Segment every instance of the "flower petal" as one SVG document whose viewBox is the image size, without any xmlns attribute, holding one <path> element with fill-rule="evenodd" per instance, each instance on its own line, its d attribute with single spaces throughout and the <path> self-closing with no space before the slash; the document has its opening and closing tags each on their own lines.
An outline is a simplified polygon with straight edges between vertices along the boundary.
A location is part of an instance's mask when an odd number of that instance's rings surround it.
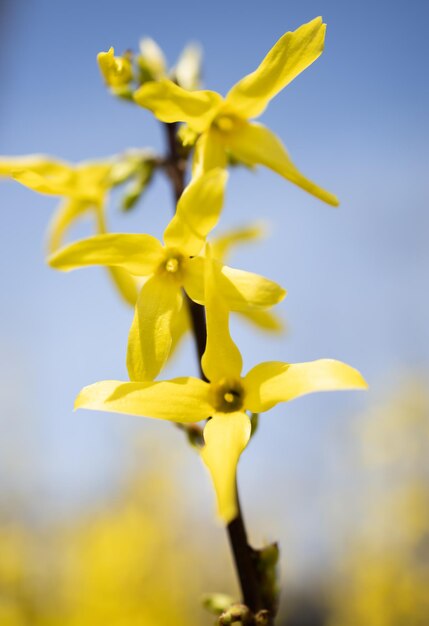
<svg viewBox="0 0 429 626">
<path fill-rule="evenodd" d="M 132 306 L 135 306 L 138 295 L 138 280 L 131 274 L 119 267 L 109 267 L 108 271 L 115 286 L 125 302 Z"/>
<path fill-rule="evenodd" d="M 221 292 L 226 308 L 232 311 L 245 311 L 254 309 L 271 307 L 283 300 L 287 292 L 277 283 L 257 274 L 229 267 L 213 259 L 212 264 L 216 269 L 217 297 Z M 204 257 L 198 256 L 188 261 L 184 282 L 184 286 L 190 298 L 199 304 L 206 304 L 203 278 L 204 268 Z"/>
<path fill-rule="evenodd" d="M 48 249 L 50 253 L 56 252 L 63 244 L 63 242 L 66 232 L 75 220 L 79 218 L 89 208 L 87 204 L 74 199 L 66 199 L 55 212 L 49 225 L 48 232 Z"/>
<path fill-rule="evenodd" d="M 240 352 L 230 336 L 229 327 L 229 311 L 219 291 L 220 265 L 212 260 L 210 256 L 206 256 L 205 263 L 205 272 L 204 276 L 205 294 L 204 302 L 206 309 L 207 341 L 205 351 L 201 361 L 202 368 L 209 381 L 214 382 L 222 378 L 230 378 L 235 379 L 240 378 L 242 367 L 242 358 Z"/>
<path fill-rule="evenodd" d="M 208 233 L 217 225 L 223 205 L 224 193 L 227 177 L 227 172 L 218 168 L 194 178 L 184 191 L 178 202 L 176 213 L 164 232 L 164 240 L 166 245 L 170 247 L 176 247 L 190 256 L 198 254 L 203 246 Z"/>
<path fill-rule="evenodd" d="M 65 163 L 44 155 L 35 154 L 22 157 L 3 157 L 0 161 L 0 176 L 13 176 L 14 173 L 18 171 L 27 170 L 35 171 L 41 175 L 52 176 L 56 175 L 62 177 L 70 173 L 70 166 Z"/>
<path fill-rule="evenodd" d="M 284 331 L 284 325 L 283 320 L 271 311 L 264 310 L 258 309 L 250 309 L 245 311 L 241 311 L 240 314 L 253 324 L 262 329 L 268 331 L 275 332 L 279 333 Z"/>
<path fill-rule="evenodd" d="M 121 267 L 133 274 L 145 276 L 152 273 L 163 258 L 163 247 L 157 239 L 147 234 L 132 234 L 110 233 L 108 234 L 99 234 L 66 246 L 48 258 L 48 263 L 53 267 L 62 271 L 69 271 L 80 267 L 97 265 Z"/>
<path fill-rule="evenodd" d="M 210 416 L 212 410 L 209 400 L 209 385 L 203 381 L 195 378 L 177 378 L 170 381 L 152 382 L 137 382 L 103 381 L 84 387 L 78 395 L 75 401 L 75 409 L 81 408 L 148 417 L 183 423 L 190 423 L 197 422 Z"/>
<path fill-rule="evenodd" d="M 322 18 L 318 17 L 294 31 L 285 33 L 276 43 L 256 70 L 245 77 L 232 87 L 226 98 L 227 103 L 246 118 L 258 117 L 264 110 L 271 99 L 320 56 L 323 50 L 326 25 L 322 23 Z"/>
<path fill-rule="evenodd" d="M 72 169 L 64 166 L 50 171 L 40 171 L 28 169 L 16 170 L 12 173 L 13 178 L 22 185 L 39 193 L 60 196 L 70 196 L 74 185 L 74 173 Z"/>
<path fill-rule="evenodd" d="M 210 242 L 213 258 L 224 263 L 234 247 L 246 243 L 252 243 L 262 238 L 265 233 L 264 225 L 261 223 L 255 223 L 247 226 L 233 228 L 229 231 L 213 238 Z"/>
<path fill-rule="evenodd" d="M 166 278 L 155 275 L 147 279 L 140 292 L 135 309 L 135 313 L 128 338 L 127 366 L 130 379 L 136 381 L 153 380 L 159 374 L 169 355 L 172 342 L 172 320 L 179 310 L 183 299 L 179 284 Z"/>
<path fill-rule="evenodd" d="M 243 411 L 225 414 L 215 414 L 212 419 L 208 421 L 204 429 L 204 435 L 205 445 L 201 452 L 201 456 L 210 473 L 216 491 L 218 514 L 225 523 L 231 522 L 237 515 L 236 478 L 236 471 L 239 458 L 250 438 L 251 426 L 249 417 Z"/>
<path fill-rule="evenodd" d="M 323 189 L 305 177 L 296 167 L 291 160 L 286 149 L 277 137 L 263 125 L 258 123 L 247 123 L 242 125 L 235 131 L 228 136 L 228 147 L 236 158 L 250 165 L 261 164 L 271 169 L 285 178 L 321 200 L 333 206 L 338 206 L 339 202 L 336 196 Z"/>
<path fill-rule="evenodd" d="M 196 143 L 194 153 L 192 167 L 192 173 L 194 177 L 217 167 L 227 168 L 227 157 L 225 149 L 225 145 L 220 134 L 215 130 L 210 128 L 201 134 Z"/>
<path fill-rule="evenodd" d="M 168 79 L 158 81 L 148 82 L 141 86 L 134 94 L 135 101 L 141 106 L 150 110 L 160 121 L 169 123 L 178 122 L 184 122 L 197 132 L 203 132 L 210 124 L 219 105 L 223 100 L 221 96 L 215 92 L 206 90 L 198 91 L 188 91 L 180 87 Z"/>
<path fill-rule="evenodd" d="M 273 306 L 283 300 L 287 292 L 278 284 L 260 275 L 254 273 L 236 269 L 223 265 L 221 269 L 220 277 L 218 283 L 218 289 L 222 294 L 229 309 L 233 311 L 245 311 L 251 308 L 268 308 Z"/>
<path fill-rule="evenodd" d="M 280 402 L 285 402 L 306 394 L 322 391 L 330 391 L 352 389 L 367 389 L 367 384 L 361 375 L 357 370 L 342 362 L 330 359 L 322 359 L 310 362 L 295 364 L 291 364 L 280 362 L 265 362 L 258 365 L 248 372 L 244 380 L 246 391 L 246 409 L 256 413 L 266 411 L 273 407 Z"/>
</svg>

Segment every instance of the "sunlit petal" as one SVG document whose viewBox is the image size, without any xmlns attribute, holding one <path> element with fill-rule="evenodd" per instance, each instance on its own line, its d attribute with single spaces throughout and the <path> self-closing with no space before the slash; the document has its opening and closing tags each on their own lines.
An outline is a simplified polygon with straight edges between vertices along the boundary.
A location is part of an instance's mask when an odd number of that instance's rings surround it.
<svg viewBox="0 0 429 626">
<path fill-rule="evenodd" d="M 321 200 L 333 206 L 339 205 L 337 197 L 314 183 L 305 177 L 292 162 L 286 149 L 275 134 L 259 123 L 247 123 L 241 125 L 236 131 L 228 136 L 228 147 L 236 158 L 250 165 L 261 164 L 271 169 L 285 178 Z"/>
<path fill-rule="evenodd" d="M 209 400 L 209 385 L 201 380 L 189 377 L 173 379 L 169 381 L 155 382 L 137 382 L 103 381 L 84 387 L 75 400 L 75 409 L 81 408 L 134 415 L 185 423 L 197 422 L 210 416 L 212 410 Z"/>
<path fill-rule="evenodd" d="M 62 271 L 69 271 L 80 267 L 97 265 L 121 267 L 133 274 L 142 276 L 151 274 L 163 258 L 163 247 L 157 239 L 147 234 L 133 234 L 111 233 L 109 234 L 100 234 L 68 245 L 49 257 L 48 262 L 51 266 Z"/>
<path fill-rule="evenodd" d="M 240 352 L 230 336 L 229 327 L 229 311 L 219 291 L 220 266 L 208 256 L 205 261 L 205 296 L 207 335 L 206 348 L 201 362 L 204 373 L 208 379 L 213 382 L 222 378 L 239 378 L 242 370 L 242 358 Z"/>
<path fill-rule="evenodd" d="M 219 219 L 223 204 L 225 186 L 227 178 L 227 172 L 221 169 L 215 169 L 194 178 L 184 191 L 178 202 L 176 213 L 164 232 L 164 241 L 167 246 L 176 247 L 190 256 L 198 254 L 203 246 L 208 233 L 215 227 Z"/>
<path fill-rule="evenodd" d="M 260 275 L 254 273 L 236 269 L 223 265 L 221 268 L 218 283 L 218 288 L 229 309 L 235 311 L 242 311 L 251 308 L 269 308 L 282 301 L 286 295 L 286 290 L 276 283 Z"/>
<path fill-rule="evenodd" d="M 227 168 L 227 157 L 225 149 L 225 144 L 220 134 L 215 130 L 210 128 L 201 135 L 197 141 L 195 147 L 193 159 L 192 172 L 193 176 L 197 176 L 216 167 Z"/>
<path fill-rule="evenodd" d="M 169 123 L 176 122 L 184 122 L 197 132 L 203 132 L 210 124 L 222 99 L 220 95 L 212 91 L 187 91 L 169 80 L 164 80 L 145 83 L 134 94 L 135 101 L 141 106 L 150 110 L 160 121 Z"/>
<path fill-rule="evenodd" d="M 244 380 L 246 391 L 246 408 L 256 413 L 266 411 L 280 402 L 285 402 L 306 394 L 322 391 L 330 391 L 352 389 L 367 389 L 367 384 L 362 376 L 357 370 L 342 362 L 330 359 L 322 359 L 305 363 L 291 364 L 280 362 L 266 362 L 258 365 L 248 372 Z"/>
<path fill-rule="evenodd" d="M 250 438 L 251 426 L 249 417 L 243 411 L 225 414 L 216 414 L 209 420 L 204 429 L 204 435 L 205 445 L 201 452 L 202 458 L 210 473 L 216 491 L 218 514 L 225 523 L 232 521 L 237 515 L 236 478 L 236 471 L 239 458 Z"/>
<path fill-rule="evenodd" d="M 308 23 L 304 24 L 294 31 L 285 33 L 276 43 L 256 70 L 242 79 L 231 89 L 226 98 L 227 103 L 246 118 L 251 118 L 259 116 L 272 98 L 318 58 L 323 51 L 326 25 L 322 23 L 322 17 L 317 17 Z"/>
<path fill-rule="evenodd" d="M 237 246 L 246 243 L 252 243 L 264 237 L 265 231 L 266 230 L 263 223 L 254 223 L 247 226 L 237 227 L 217 236 L 210 240 L 210 244 L 212 252 L 213 258 L 224 263 L 233 249 Z"/>
<path fill-rule="evenodd" d="M 135 312 L 128 339 L 127 362 L 128 371 L 130 379 L 139 381 L 152 380 L 159 374 L 169 355 L 172 343 L 172 320 L 179 310 L 183 300 L 180 286 L 176 282 L 160 276 L 155 275 L 148 279 L 143 286 L 138 297 Z"/>
</svg>

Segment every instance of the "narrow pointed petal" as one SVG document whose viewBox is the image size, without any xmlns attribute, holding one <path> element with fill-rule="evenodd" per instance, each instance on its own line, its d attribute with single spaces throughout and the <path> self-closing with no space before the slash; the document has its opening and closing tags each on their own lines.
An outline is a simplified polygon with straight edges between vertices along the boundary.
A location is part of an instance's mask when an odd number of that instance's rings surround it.
<svg viewBox="0 0 429 626">
<path fill-rule="evenodd" d="M 333 206 L 338 206 L 339 202 L 336 196 L 320 187 L 308 179 L 299 171 L 290 158 L 286 149 L 275 134 L 259 123 L 247 123 L 241 125 L 236 131 L 228 136 L 228 147 L 236 158 L 250 165 L 262 164 L 321 200 Z"/>
<path fill-rule="evenodd" d="M 60 196 L 68 196 L 72 195 L 71 191 L 73 187 L 74 174 L 70 168 L 59 168 L 58 170 L 40 173 L 39 171 L 27 169 L 14 171 L 12 175 L 15 180 L 24 186 L 39 193 Z"/>
<path fill-rule="evenodd" d="M 188 91 L 180 87 L 168 79 L 146 83 L 135 92 L 134 99 L 139 105 L 150 110 L 160 121 L 169 123 L 178 122 L 184 122 L 197 132 L 202 132 L 208 128 L 222 100 L 221 96 L 215 92 L 205 90 L 199 91 Z"/>
<path fill-rule="evenodd" d="M 259 116 L 264 110 L 271 99 L 320 56 L 323 51 L 326 25 L 322 23 L 322 18 L 318 17 L 294 31 L 285 33 L 276 43 L 256 70 L 242 79 L 231 89 L 226 98 L 227 103 L 246 118 L 253 118 Z"/>
<path fill-rule="evenodd" d="M 172 341 L 169 358 L 171 358 L 181 344 L 182 340 L 186 334 L 191 328 L 191 320 L 190 316 L 188 303 L 184 300 L 182 305 L 180 309 L 177 314 L 173 318 L 171 327 Z"/>
<path fill-rule="evenodd" d="M 38 173 L 43 176 L 52 176 L 56 175 L 60 177 L 66 176 L 70 171 L 70 166 L 65 163 L 48 156 L 40 154 L 35 154 L 22 157 L 3 157 L 0 161 L 0 176 L 13 176 L 14 173 L 25 170 L 30 170 Z"/>
<path fill-rule="evenodd" d="M 100 234 L 68 245 L 49 257 L 48 262 L 51 266 L 62 271 L 68 271 L 87 266 L 114 266 L 121 267 L 133 274 L 144 276 L 152 273 L 163 258 L 163 247 L 157 239 L 147 234 L 133 234 L 111 233 L 109 234 Z"/>
<path fill-rule="evenodd" d="M 138 281 L 134 276 L 130 274 L 125 270 L 119 267 L 109 267 L 108 270 L 112 280 L 116 288 L 120 295 L 126 303 L 132 306 L 135 306 L 137 299 L 139 290 Z"/>
<path fill-rule="evenodd" d="M 252 243 L 264 237 L 265 231 L 264 225 L 261 223 L 254 223 L 247 226 L 239 227 L 232 229 L 229 231 L 213 238 L 210 242 L 213 258 L 224 263 L 234 248 L 245 243 Z"/>
<path fill-rule="evenodd" d="M 257 309 L 249 310 L 240 312 L 241 315 L 247 320 L 259 328 L 264 330 L 276 333 L 280 333 L 284 331 L 284 323 L 281 318 L 271 311 Z"/>
<path fill-rule="evenodd" d="M 66 199 L 55 212 L 49 225 L 48 232 L 48 249 L 51 254 L 57 251 L 63 244 L 67 230 L 71 227 L 74 221 L 80 217 L 87 211 L 88 205 L 77 200 L 73 199 Z"/>
<path fill-rule="evenodd" d="M 266 362 L 258 365 L 248 372 L 244 380 L 246 392 L 246 409 L 257 413 L 269 410 L 280 402 L 286 402 L 300 396 L 315 392 L 358 389 L 367 389 L 367 384 L 362 376 L 357 370 L 342 362 L 330 359 L 323 359 L 310 362 L 295 364 L 291 364 L 280 362 Z"/>
<path fill-rule="evenodd" d="M 190 256 L 194 256 L 200 252 L 209 233 L 217 224 L 222 210 L 224 198 L 224 191 L 227 179 L 227 172 L 218 168 L 194 178 L 184 191 L 178 202 L 176 213 L 164 232 L 164 240 L 166 245 L 170 247 L 176 247 Z"/>
<path fill-rule="evenodd" d="M 194 177 L 217 167 L 223 168 L 227 168 L 227 157 L 225 149 L 225 145 L 220 134 L 215 130 L 210 128 L 199 137 L 196 143 L 194 152 L 192 168 L 192 174 Z"/>
<path fill-rule="evenodd" d="M 201 363 L 205 376 L 212 382 L 225 378 L 240 379 L 242 367 L 242 358 L 240 352 L 230 336 L 229 327 L 229 311 L 219 291 L 219 279 L 220 275 L 219 266 L 208 256 L 205 261 L 205 273 L 204 277 L 205 291 L 204 301 L 206 309 L 207 340 L 206 347 Z"/>
<path fill-rule="evenodd" d="M 213 259 L 212 263 L 216 270 L 217 295 L 221 294 L 226 308 L 232 311 L 243 311 L 271 307 L 283 300 L 287 292 L 277 283 L 257 274 L 229 267 Z M 206 304 L 204 286 L 204 257 L 199 256 L 188 261 L 186 274 L 184 278 L 184 287 L 191 299 L 200 304 Z"/>
<path fill-rule="evenodd" d="M 196 90 L 200 85 L 201 77 L 202 55 L 202 48 L 197 44 L 189 44 L 182 52 L 176 66 L 173 70 L 173 74 L 175 77 L 178 84 L 184 88 L 190 90 Z"/>
<path fill-rule="evenodd" d="M 236 269 L 223 265 L 221 268 L 218 288 L 222 295 L 229 309 L 235 311 L 245 311 L 254 308 L 269 308 L 282 301 L 287 294 L 286 290 L 276 283 L 260 275 L 254 273 Z"/>
<path fill-rule="evenodd" d="M 129 333 L 127 355 L 127 366 L 130 379 L 136 381 L 143 381 L 152 380 L 158 376 L 170 353 L 172 342 L 172 323 L 182 304 L 183 297 L 179 285 L 174 281 L 156 275 L 149 278 L 142 288 L 138 297 L 133 320 Z"/>
<path fill-rule="evenodd" d="M 251 425 L 248 416 L 242 412 L 222 414 L 216 414 L 209 420 L 204 429 L 204 435 L 205 445 L 201 452 L 201 456 L 211 475 L 217 498 L 218 515 L 227 524 L 237 516 L 236 475 L 238 461 L 241 454 L 250 439 Z"/>
<path fill-rule="evenodd" d="M 190 377 L 173 379 L 169 381 L 153 382 L 137 382 L 103 381 L 90 385 L 82 389 L 75 401 L 75 409 L 81 408 L 140 416 L 183 423 L 191 423 L 200 421 L 210 416 L 212 408 L 209 402 L 209 385 L 203 381 L 195 378 Z"/>
</svg>

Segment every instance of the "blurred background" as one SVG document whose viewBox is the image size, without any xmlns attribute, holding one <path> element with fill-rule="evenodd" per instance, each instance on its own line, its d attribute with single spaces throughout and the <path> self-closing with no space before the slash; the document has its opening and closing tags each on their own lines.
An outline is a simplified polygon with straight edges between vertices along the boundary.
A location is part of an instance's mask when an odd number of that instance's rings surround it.
<svg viewBox="0 0 429 626">
<path fill-rule="evenodd" d="M 305 361 L 323 357 L 339 358 L 360 369 L 370 384 L 369 393 L 351 392 L 313 395 L 263 414 L 258 432 L 239 464 L 239 485 L 252 543 L 279 541 L 281 548 L 281 624 L 319 626 L 422 626 L 428 623 L 429 545 L 429 395 L 428 200 L 428 94 L 426 46 L 427 5 L 421 2 L 343 3 L 337 1 L 217 3 L 211 6 L 195 2 L 70 2 L 3 0 L 0 4 L 0 153 L 6 156 L 45 153 L 76 162 L 148 146 L 163 153 L 163 131 L 145 110 L 111 97 L 104 85 L 95 60 L 98 51 L 136 49 L 142 35 L 155 38 L 172 66 L 186 43 L 200 41 L 204 51 L 204 85 L 225 94 L 232 84 L 255 68 L 280 35 L 321 14 L 328 25 L 325 53 L 274 100 L 261 119 L 283 140 L 301 171 L 340 197 L 340 209 L 330 208 L 267 170 L 235 169 L 230 178 L 223 218 L 215 233 L 263 219 L 269 232 L 266 240 L 237 248 L 230 264 L 267 275 L 288 288 L 288 297 L 279 307 L 287 332 L 267 335 L 235 319 L 231 330 L 244 356 L 246 371 L 261 360 Z M 1 625 L 65 625 L 210 624 L 214 619 L 199 607 L 204 592 L 220 591 L 239 597 L 224 530 L 215 520 L 212 487 L 197 455 L 184 442 L 183 434 L 169 424 L 131 417 L 72 410 L 74 397 L 82 386 L 103 379 L 126 379 L 125 348 L 132 312 L 118 297 L 105 271 L 95 268 L 65 275 L 46 267 L 46 228 L 59 200 L 34 193 L 7 179 L 1 182 L 0 279 L 2 294 L 0 317 L 0 619 Z M 124 215 L 116 193 L 108 210 L 111 229 L 160 234 L 171 216 L 171 191 L 162 176 L 157 176 L 136 209 Z M 192 343 L 186 339 L 165 373 L 166 377 L 198 373 Z M 83 221 L 72 233 L 73 238 L 93 233 L 93 223 Z"/>
</svg>

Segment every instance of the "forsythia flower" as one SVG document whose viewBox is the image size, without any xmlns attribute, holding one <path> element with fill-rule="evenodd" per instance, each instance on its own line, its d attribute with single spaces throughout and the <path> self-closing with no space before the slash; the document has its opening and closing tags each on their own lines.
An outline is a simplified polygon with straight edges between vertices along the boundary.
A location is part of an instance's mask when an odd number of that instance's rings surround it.
<svg viewBox="0 0 429 626">
<path fill-rule="evenodd" d="M 106 232 L 105 208 L 108 192 L 116 183 L 118 167 L 121 181 L 126 179 L 136 168 L 137 156 L 133 154 L 129 157 L 125 156 L 122 161 L 113 158 L 100 161 L 90 161 L 73 165 L 47 156 L 39 155 L 24 157 L 8 157 L 0 160 L 0 175 L 11 177 L 28 188 L 40 193 L 63 197 L 62 202 L 52 218 L 48 232 L 48 249 L 51 254 L 61 247 L 65 236 L 76 220 L 89 214 L 94 217 L 98 234 Z M 108 270 L 123 299 L 133 304 L 137 296 L 137 289 L 132 278 L 119 268 L 112 268 Z"/>
<path fill-rule="evenodd" d="M 338 198 L 310 181 L 296 168 L 279 139 L 267 128 L 261 124 L 249 121 L 262 113 L 272 98 L 319 57 L 323 49 L 326 24 L 322 24 L 322 18 L 318 17 L 294 31 L 285 33 L 268 53 L 258 68 L 240 81 L 230 90 L 225 98 L 213 91 L 187 91 L 168 79 L 146 83 L 141 86 L 133 96 L 138 104 L 152 111 L 161 122 L 185 122 L 189 128 L 191 138 L 193 133 L 200 135 L 196 143 L 194 159 L 194 174 L 216 167 L 226 167 L 228 155 L 248 165 L 264 165 L 320 199 L 334 206 L 338 205 Z"/>
<path fill-rule="evenodd" d="M 261 225 L 254 224 L 246 227 L 241 227 L 233 229 L 214 238 L 210 242 L 210 246 L 213 258 L 221 263 L 225 263 L 231 251 L 236 245 L 254 241 L 262 237 L 264 233 L 263 229 Z M 256 308 L 252 309 L 251 308 L 236 312 L 243 318 L 247 320 L 259 328 L 271 332 L 278 333 L 284 331 L 284 325 L 283 320 L 272 311 L 266 309 Z M 190 313 L 187 307 L 182 307 L 172 327 L 172 344 L 170 357 L 176 349 L 184 335 L 192 329 L 192 322 L 190 317 Z"/>
<path fill-rule="evenodd" d="M 199 255 L 205 243 L 206 236 L 217 223 L 223 203 L 223 196 L 227 175 L 224 170 L 215 169 L 193 180 L 183 193 L 178 203 L 176 213 L 164 232 L 164 246 L 155 238 L 146 234 L 103 234 L 74 243 L 53 255 L 49 261 L 51 266 L 66 271 L 84 266 L 99 265 L 119 267 L 132 274 L 146 278 L 138 297 L 128 342 L 127 363 L 130 380 L 152 380 L 158 375 L 170 353 L 172 342 L 172 327 L 183 304 L 183 287 L 191 299 L 200 304 L 204 303 L 204 258 Z M 267 308 L 279 302 L 286 293 L 279 285 L 255 274 L 234 269 L 218 264 L 222 269 L 222 278 L 219 284 L 219 289 L 231 310 L 241 310 L 249 308 Z"/>
<path fill-rule="evenodd" d="M 114 49 L 112 46 L 108 52 L 101 52 L 97 55 L 97 59 L 100 71 L 107 85 L 113 89 L 111 90 L 120 92 L 133 80 L 133 70 L 131 60 L 126 56 L 122 56 L 118 57 L 114 55 Z"/>
<path fill-rule="evenodd" d="M 209 382 L 191 377 L 174 379 L 160 382 L 133 382 L 103 381 L 84 388 L 76 399 L 75 408 L 87 408 L 149 417 L 183 423 L 193 423 L 209 418 L 204 430 L 205 445 L 201 451 L 202 458 L 209 470 L 216 490 L 219 516 L 228 524 L 237 514 L 236 486 L 236 469 L 239 458 L 251 437 L 251 424 L 246 411 L 257 413 L 266 411 L 278 404 L 312 392 L 345 389 L 366 389 L 366 383 L 358 371 L 339 361 L 324 359 L 307 363 L 293 364 L 278 362 L 266 362 L 259 364 L 242 377 L 242 356 L 230 336 L 228 326 L 228 309 L 220 294 L 219 286 L 221 279 L 219 267 L 207 256 L 205 263 L 205 302 L 207 318 L 207 345 L 202 360 L 202 368 Z"/>
</svg>

